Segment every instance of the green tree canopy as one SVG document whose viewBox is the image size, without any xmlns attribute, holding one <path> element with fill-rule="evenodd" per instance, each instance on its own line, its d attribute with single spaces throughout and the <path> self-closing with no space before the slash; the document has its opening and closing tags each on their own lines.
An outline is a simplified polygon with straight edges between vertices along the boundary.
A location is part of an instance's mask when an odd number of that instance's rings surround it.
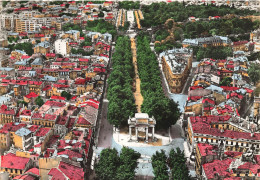
<svg viewBox="0 0 260 180">
<path fill-rule="evenodd" d="M 248 74 L 252 82 L 255 84 L 260 80 L 260 65 L 255 63 L 251 63 L 249 68 L 248 70 Z"/>
<path fill-rule="evenodd" d="M 39 96 L 35 99 L 35 102 L 40 108 L 44 103 L 43 99 Z"/>
<path fill-rule="evenodd" d="M 137 166 L 137 160 L 141 157 L 140 153 L 136 152 L 132 149 L 125 147 L 123 147 L 120 154 L 120 158 L 116 149 L 103 149 L 101 152 L 99 161 L 95 166 L 95 170 L 97 177 L 101 180 L 133 180 L 135 177 L 135 170 Z"/>
<path fill-rule="evenodd" d="M 151 50 L 149 38 L 145 35 L 139 35 L 137 38 L 137 58 L 138 70 L 141 81 L 141 92 L 144 99 L 141 109 L 143 110 L 141 111 L 147 113 L 151 116 L 154 116 L 157 122 L 157 127 L 162 129 L 169 128 L 169 126 L 175 124 L 179 117 L 180 113 L 178 108 L 178 104 L 171 100 L 166 97 L 162 88 L 160 73 L 159 66 L 155 53 Z"/>
<path fill-rule="evenodd" d="M 34 51 L 33 52 L 33 47 L 32 43 L 28 42 L 23 42 L 25 43 L 19 43 L 14 46 L 14 49 L 21 50 L 25 51 L 27 54 L 31 56 L 32 55 Z"/>
<path fill-rule="evenodd" d="M 169 171 L 169 169 L 166 162 L 167 158 L 166 153 L 165 155 L 165 151 L 161 150 L 161 152 L 156 151 L 156 152 L 152 157 L 152 162 L 153 172 L 155 176 L 154 180 L 169 180 L 168 169 Z"/>
<path fill-rule="evenodd" d="M 70 100 L 72 96 L 69 92 L 63 91 L 62 90 L 61 96 L 67 98 L 65 99 Z"/>
</svg>

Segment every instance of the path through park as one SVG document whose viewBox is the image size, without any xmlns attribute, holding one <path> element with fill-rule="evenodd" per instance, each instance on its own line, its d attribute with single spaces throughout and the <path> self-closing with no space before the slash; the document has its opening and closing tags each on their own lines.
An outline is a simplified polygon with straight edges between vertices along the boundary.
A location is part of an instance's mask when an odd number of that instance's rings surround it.
<svg viewBox="0 0 260 180">
<path fill-rule="evenodd" d="M 139 77 L 137 64 L 136 47 L 136 43 L 134 38 L 131 38 L 131 46 L 133 58 L 133 62 L 135 70 L 135 83 L 134 81 L 135 89 L 134 95 L 135 99 L 135 103 L 137 106 L 137 112 L 140 113 L 141 111 L 141 106 L 143 102 L 143 97 L 141 93 L 141 81 Z"/>
</svg>

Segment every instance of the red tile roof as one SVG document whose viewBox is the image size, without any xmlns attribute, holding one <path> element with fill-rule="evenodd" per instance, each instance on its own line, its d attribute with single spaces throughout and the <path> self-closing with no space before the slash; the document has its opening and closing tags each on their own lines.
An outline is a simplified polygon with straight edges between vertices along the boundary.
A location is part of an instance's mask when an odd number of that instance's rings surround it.
<svg viewBox="0 0 260 180">
<path fill-rule="evenodd" d="M 39 173 L 39 169 L 37 168 L 32 168 L 30 169 L 24 173 L 29 173 L 29 172 L 34 174 L 37 175 L 41 175 Z"/>
<path fill-rule="evenodd" d="M 2 133 L 15 132 L 21 128 L 26 126 L 26 124 L 20 123 L 16 124 L 12 122 L 13 123 L 7 123 L 2 127 L 4 128 L 0 129 L 0 133 Z"/>
<path fill-rule="evenodd" d="M 233 163 L 234 159 L 226 159 L 224 160 L 214 160 L 213 162 L 204 164 L 203 166 L 207 179 L 212 179 L 216 176 L 214 175 L 217 174 L 221 177 L 228 177 L 232 174 L 231 172 L 227 172 L 227 170 L 229 167 L 232 161 Z"/>
<path fill-rule="evenodd" d="M 39 125 L 33 125 L 29 128 L 28 128 L 31 132 L 35 132 L 39 127 Z"/>
<path fill-rule="evenodd" d="M 13 179 L 24 180 L 35 180 L 38 178 L 34 176 L 29 174 L 25 174 L 23 175 L 19 175 L 14 177 Z"/>
<path fill-rule="evenodd" d="M 204 96 L 190 96 L 189 95 L 188 100 L 197 101 L 203 97 Z"/>
<path fill-rule="evenodd" d="M 84 173 L 83 168 L 71 165 L 61 161 L 59 165 L 59 169 L 71 180 L 83 180 L 84 178 Z"/>
<path fill-rule="evenodd" d="M 52 101 L 48 101 L 43 105 L 46 105 L 58 107 L 62 107 L 66 105 L 66 103 L 62 102 Z"/>
<path fill-rule="evenodd" d="M 67 98 L 60 96 L 52 96 L 51 99 L 56 100 L 65 100 Z"/>
<path fill-rule="evenodd" d="M 87 80 L 82 78 L 78 78 L 75 80 L 75 84 L 80 85 L 84 85 L 86 81 Z"/>
<path fill-rule="evenodd" d="M 24 109 L 21 113 L 20 115 L 27 116 L 31 116 L 31 110 L 27 109 Z"/>
<path fill-rule="evenodd" d="M 247 44 L 249 42 L 247 41 L 236 41 L 238 42 L 233 42 L 233 45 L 236 46 L 244 44 Z"/>
<path fill-rule="evenodd" d="M 65 125 L 69 118 L 68 116 L 59 116 L 57 120 L 56 124 L 63 125 Z"/>
<path fill-rule="evenodd" d="M 215 105 L 215 101 L 211 99 L 207 98 L 205 99 L 203 99 L 202 102 L 203 103 L 207 102 L 213 105 Z"/>
<path fill-rule="evenodd" d="M 223 152 L 229 157 L 230 157 L 234 158 L 238 156 L 240 156 L 244 153 L 242 152 L 228 151 L 227 152 Z"/>
<path fill-rule="evenodd" d="M 52 168 L 49 172 L 48 175 L 52 176 L 52 179 L 50 180 L 67 180 L 67 179 L 64 175 L 60 170 L 56 168 Z"/>
<path fill-rule="evenodd" d="M 35 94 L 37 93 L 32 92 L 27 95 L 25 97 L 29 99 L 38 97 L 40 95 Z"/>
<path fill-rule="evenodd" d="M 46 56 L 49 57 L 55 57 L 57 55 L 54 53 L 46 53 Z"/>
<path fill-rule="evenodd" d="M 82 117 L 79 117 L 77 123 L 79 125 L 91 125 L 91 123 L 89 121 Z"/>
<path fill-rule="evenodd" d="M 212 145 L 211 145 L 204 143 L 199 143 L 197 144 L 200 152 L 201 156 L 213 155 L 217 155 L 216 151 L 212 151 L 215 149 L 216 150 L 217 148 Z"/>
<path fill-rule="evenodd" d="M 70 85 L 58 84 L 53 84 L 54 87 L 59 88 L 68 88 L 69 86 Z"/>
<path fill-rule="evenodd" d="M 90 59 L 83 58 L 79 58 L 79 61 L 82 62 L 88 62 L 89 60 Z M 91 47 L 91 46 L 90 45 L 90 47 Z"/>
<path fill-rule="evenodd" d="M 60 140 L 59 142 L 58 149 L 63 149 L 68 146 L 70 146 L 74 149 L 78 149 L 82 147 L 82 143 L 81 142 L 77 142 L 73 144 L 72 142 L 74 141 L 71 140 L 67 142 L 66 140 Z M 73 132 L 76 136 L 78 134 L 75 134 L 74 130 Z M 79 137 L 81 135 L 80 133 Z"/>
<path fill-rule="evenodd" d="M 260 165 L 256 164 L 254 164 L 251 162 L 246 162 L 246 163 L 238 167 L 238 169 L 247 169 L 245 170 L 249 169 L 252 173 L 256 175 L 260 169 Z"/>
<path fill-rule="evenodd" d="M 58 152 L 57 154 L 60 155 L 66 155 L 70 158 L 68 159 L 72 159 L 74 157 L 78 158 L 82 158 L 83 156 L 83 154 L 79 152 L 71 151 L 73 150 L 66 149 L 66 150 Z"/>
<path fill-rule="evenodd" d="M 4 168 L 15 169 L 24 170 L 27 164 L 28 162 L 29 164 L 30 158 L 20 157 L 19 157 L 14 154 L 10 153 L 6 155 L 4 155 L 2 156 L 1 163 L 1 167 Z"/>
<path fill-rule="evenodd" d="M 57 116 L 58 115 L 50 114 L 45 114 L 44 119 L 52 121 L 56 120 Z"/>
<path fill-rule="evenodd" d="M 239 89 L 241 88 L 236 87 L 222 86 L 220 87 L 225 91 L 234 91 Z"/>
<path fill-rule="evenodd" d="M 0 108 L 0 114 L 6 114 L 11 115 L 15 115 L 15 113 L 14 109 L 10 109 L 9 111 L 6 105 L 2 105 Z"/>
<path fill-rule="evenodd" d="M 35 136 L 42 137 L 46 135 L 51 129 L 52 128 L 40 128 L 38 132 L 37 130 L 37 134 L 36 132 Z"/>
<path fill-rule="evenodd" d="M 105 72 L 106 70 L 107 69 L 101 68 L 94 68 L 94 72 Z"/>
<path fill-rule="evenodd" d="M 46 91 L 52 89 L 51 85 L 46 85 L 42 90 L 42 91 Z"/>
</svg>

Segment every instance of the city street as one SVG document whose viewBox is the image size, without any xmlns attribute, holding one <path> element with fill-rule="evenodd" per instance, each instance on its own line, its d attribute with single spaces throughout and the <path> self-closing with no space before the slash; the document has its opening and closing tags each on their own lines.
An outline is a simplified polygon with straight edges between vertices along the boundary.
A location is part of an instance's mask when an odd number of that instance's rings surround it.
<svg viewBox="0 0 260 180">
<path fill-rule="evenodd" d="M 103 101 L 103 105 L 101 115 L 100 123 L 100 127 L 98 141 L 98 147 L 108 148 L 111 147 L 111 142 L 113 134 L 113 126 L 109 123 L 107 119 L 108 101 L 109 100 L 105 99 Z"/>
</svg>

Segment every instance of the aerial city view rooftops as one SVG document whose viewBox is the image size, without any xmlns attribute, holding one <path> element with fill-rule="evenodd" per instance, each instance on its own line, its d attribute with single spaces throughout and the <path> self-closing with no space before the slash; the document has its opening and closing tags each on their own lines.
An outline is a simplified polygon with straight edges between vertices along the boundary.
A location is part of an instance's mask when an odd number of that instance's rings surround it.
<svg viewBox="0 0 260 180">
<path fill-rule="evenodd" d="M 260 2 L 256 0 L 173 0 L 91 1 L 87 0 L 73 1 L 0 1 L 0 168 L 0 180 L 95 180 L 132 180 L 136 179 L 185 180 L 199 179 L 204 180 L 231 180 L 260 179 Z"/>
</svg>

